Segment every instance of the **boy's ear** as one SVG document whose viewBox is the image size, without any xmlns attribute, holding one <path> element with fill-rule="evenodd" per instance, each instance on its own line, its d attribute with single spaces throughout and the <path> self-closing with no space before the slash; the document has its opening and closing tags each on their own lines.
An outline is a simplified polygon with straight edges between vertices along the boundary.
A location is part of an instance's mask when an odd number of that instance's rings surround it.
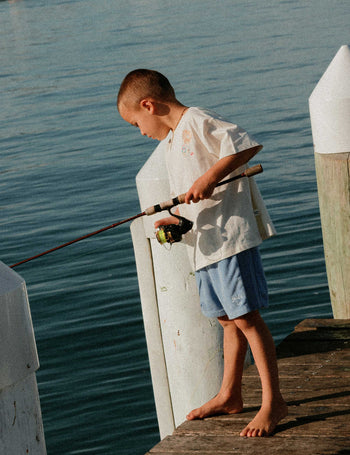
<svg viewBox="0 0 350 455">
<path fill-rule="evenodd" d="M 143 109 L 147 110 L 150 114 L 154 114 L 155 110 L 155 103 L 152 99 L 148 98 L 146 98 L 140 101 L 140 107 Z"/>
</svg>

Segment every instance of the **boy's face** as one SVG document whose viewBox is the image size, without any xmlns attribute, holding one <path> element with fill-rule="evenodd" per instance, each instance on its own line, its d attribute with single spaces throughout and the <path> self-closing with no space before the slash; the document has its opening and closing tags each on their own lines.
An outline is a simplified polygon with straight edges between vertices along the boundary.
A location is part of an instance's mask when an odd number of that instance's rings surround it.
<svg viewBox="0 0 350 455">
<path fill-rule="evenodd" d="M 119 108 L 120 115 L 124 120 L 134 126 L 138 127 L 141 133 L 141 134 L 160 141 L 164 139 L 168 135 L 170 128 L 162 122 L 162 117 L 156 114 L 152 106 L 146 104 L 141 106 L 137 109 L 133 108 L 129 108 L 122 104 Z"/>
</svg>

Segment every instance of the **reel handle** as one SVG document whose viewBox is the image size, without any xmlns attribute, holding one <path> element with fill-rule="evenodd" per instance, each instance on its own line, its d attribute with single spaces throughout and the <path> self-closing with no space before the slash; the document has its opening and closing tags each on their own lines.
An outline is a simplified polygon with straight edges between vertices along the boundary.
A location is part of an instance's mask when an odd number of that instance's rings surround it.
<svg viewBox="0 0 350 455">
<path fill-rule="evenodd" d="M 183 193 L 174 198 L 155 205 L 148 208 L 143 212 L 148 216 L 160 212 L 164 210 L 168 210 L 173 207 L 184 203 L 185 199 L 186 193 Z M 251 177 L 255 175 L 263 172 L 262 164 L 258 164 L 245 170 L 244 172 L 231 178 L 218 183 L 216 187 L 223 185 L 243 177 Z"/>
</svg>

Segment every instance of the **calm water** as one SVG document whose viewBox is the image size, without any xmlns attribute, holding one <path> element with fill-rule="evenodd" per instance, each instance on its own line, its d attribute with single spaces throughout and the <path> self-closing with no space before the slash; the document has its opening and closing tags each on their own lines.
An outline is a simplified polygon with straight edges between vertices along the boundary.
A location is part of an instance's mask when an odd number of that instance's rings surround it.
<svg viewBox="0 0 350 455">
<path fill-rule="evenodd" d="M 261 162 L 266 170 L 257 179 L 279 234 L 263 245 L 262 252 L 271 295 L 271 308 L 263 314 L 277 343 L 301 320 L 308 317 L 330 317 L 331 313 L 323 253 L 308 106 L 308 97 L 340 46 L 349 43 L 349 1 L 307 1 L 169 1 L 15 0 L 0 2 L 1 102 L 0 119 L 1 173 L 1 261 L 10 264 L 140 212 L 134 177 L 156 145 L 122 122 L 116 111 L 115 102 L 119 82 L 128 71 L 137 67 L 151 67 L 164 72 L 174 84 L 179 98 L 186 104 L 212 108 L 249 130 L 266 146 L 256 161 Z M 141 455 L 159 440 L 130 234 L 128 224 L 17 268 L 27 283 L 41 367 L 37 375 L 39 386 L 48 455 L 98 454 Z"/>
</svg>

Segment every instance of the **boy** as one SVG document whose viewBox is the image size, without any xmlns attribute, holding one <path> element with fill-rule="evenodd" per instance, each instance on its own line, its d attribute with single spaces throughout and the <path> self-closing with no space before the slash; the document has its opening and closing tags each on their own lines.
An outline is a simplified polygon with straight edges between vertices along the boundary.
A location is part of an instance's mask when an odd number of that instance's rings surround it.
<svg viewBox="0 0 350 455">
<path fill-rule="evenodd" d="M 280 392 L 275 346 L 271 335 L 258 310 L 267 306 L 267 289 L 257 246 L 263 241 L 254 216 L 248 179 L 242 179 L 215 189 L 216 184 L 225 178 L 242 172 L 247 162 L 262 149 L 244 130 L 205 110 L 185 106 L 177 100 L 174 90 L 165 76 L 153 70 L 140 69 L 131 72 L 124 79 L 119 90 L 117 104 L 119 112 L 123 119 L 140 130 L 142 134 L 167 143 L 166 159 L 171 190 L 176 195 L 186 192 L 185 204 L 181 208 L 181 214 L 193 221 L 194 245 L 191 249 L 192 260 L 196 273 L 202 311 L 207 317 L 217 317 L 224 330 L 224 373 L 221 387 L 217 396 L 199 408 L 191 411 L 187 416 L 188 420 L 199 419 L 216 414 L 241 412 L 243 408 L 241 386 L 245 354 L 249 343 L 262 383 L 262 405 L 256 416 L 239 434 L 248 437 L 268 436 L 273 432 L 278 422 L 287 415 L 287 406 Z M 155 222 L 155 228 L 162 224 L 175 224 L 179 221 L 173 216 Z"/>
</svg>

